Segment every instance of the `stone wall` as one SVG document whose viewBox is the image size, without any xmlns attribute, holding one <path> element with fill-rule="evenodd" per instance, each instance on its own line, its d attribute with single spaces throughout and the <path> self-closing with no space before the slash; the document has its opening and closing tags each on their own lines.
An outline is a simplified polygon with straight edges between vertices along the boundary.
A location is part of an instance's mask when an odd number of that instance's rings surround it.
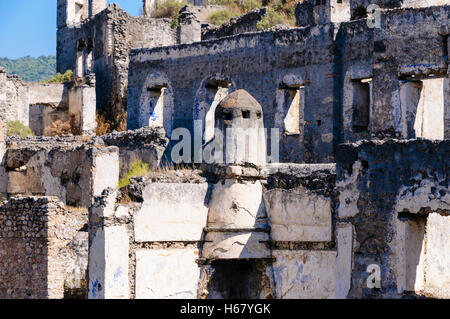
<svg viewBox="0 0 450 319">
<path fill-rule="evenodd" d="M 328 162 L 332 160 L 333 124 L 333 80 L 325 80 L 321 74 L 333 75 L 333 54 L 328 48 L 333 45 L 333 27 L 328 25 L 321 27 L 315 27 L 274 32 L 250 33 L 187 45 L 174 46 L 166 48 L 131 50 L 130 63 L 127 116 L 129 130 L 147 125 L 152 111 L 144 108 L 150 103 L 147 90 L 161 85 L 165 86 L 164 105 L 168 115 L 164 117 L 164 128 L 184 127 L 193 130 L 193 120 L 205 120 L 205 116 L 213 104 L 214 97 L 222 87 L 231 92 L 238 89 L 244 89 L 254 97 L 263 107 L 264 127 L 269 128 L 279 128 L 281 137 L 280 144 L 280 161 L 285 162 Z M 284 134 L 284 119 L 293 101 L 288 93 L 292 91 L 302 95 L 298 107 L 306 116 L 299 122 L 301 134 Z M 186 71 L 180 74 L 180 68 Z M 171 135 L 170 129 L 166 134 Z"/>
<path fill-rule="evenodd" d="M 89 298 L 212 298 L 326 298 L 345 297 L 339 285 L 348 278 L 336 274 L 336 269 L 351 270 L 337 264 L 347 255 L 341 250 L 337 253 L 334 216 L 334 165 L 277 165 L 262 169 L 235 166 L 230 169 L 226 167 L 204 167 L 200 170 L 181 170 L 154 172 L 150 176 L 133 180 L 131 185 L 119 191 L 106 190 L 90 209 L 89 288 Z M 348 238 L 339 231 L 340 249 Z M 268 225 L 270 230 L 266 238 L 264 234 Z M 236 218 L 226 219 L 230 212 Z M 268 185 L 263 186 L 265 178 Z"/>
<path fill-rule="evenodd" d="M 280 128 L 280 162 L 321 163 L 334 161 L 334 152 L 338 144 L 372 137 L 387 138 L 391 137 L 410 138 L 418 137 L 408 127 L 413 127 L 419 105 L 404 99 L 403 85 L 407 82 L 422 82 L 436 78 L 442 79 L 443 84 L 438 94 L 441 98 L 427 104 L 428 108 L 440 108 L 443 115 L 437 118 L 446 133 L 438 139 L 444 139 L 448 134 L 448 122 L 450 117 L 448 65 L 448 21 L 449 5 L 428 8 L 388 10 L 380 13 L 380 26 L 374 28 L 364 19 L 336 24 L 331 23 L 288 30 L 242 34 L 198 43 L 160 48 L 131 50 L 128 95 L 128 128 L 133 129 L 147 125 L 153 111 L 147 109 L 149 104 L 156 104 L 148 94 L 149 90 L 164 87 L 164 127 L 171 130 L 177 127 L 185 127 L 193 131 L 193 120 L 204 120 L 203 113 L 215 103 L 214 97 L 223 88 L 229 92 L 239 89 L 247 90 L 263 107 L 265 128 Z M 286 127 L 286 120 L 293 102 L 299 103 L 299 134 L 293 134 Z M 298 92 L 299 100 L 293 98 Z M 180 74 L 180 68 L 186 71 Z"/>
<path fill-rule="evenodd" d="M 343 227 L 353 230 L 353 239 L 346 244 L 354 256 L 348 298 L 365 298 L 369 297 L 384 298 L 401 297 L 407 295 L 415 297 L 424 296 L 438 298 L 449 298 L 449 279 L 444 270 L 449 268 L 448 244 L 449 220 L 448 168 L 449 164 L 448 154 L 450 145 L 448 141 L 436 142 L 421 140 L 397 141 L 392 140 L 384 142 L 369 141 L 341 146 L 337 154 L 337 191 L 339 199 L 337 223 Z M 380 271 L 381 285 L 379 289 L 370 289 L 366 281 L 373 270 L 368 270 L 369 265 L 376 265 Z"/>
<path fill-rule="evenodd" d="M 162 129 L 145 127 L 145 128 L 132 131 L 110 133 L 101 137 L 105 144 L 109 146 L 116 146 L 119 150 L 119 164 L 120 178 L 123 178 L 127 174 L 134 162 L 140 160 L 144 163 L 148 164 L 150 169 L 158 169 L 162 163 L 167 161 L 165 158 L 165 153 L 168 142 Z"/>
<path fill-rule="evenodd" d="M 200 269 L 196 261 L 199 257 L 199 246 L 207 216 L 207 208 L 204 199 L 208 191 L 208 185 L 203 178 L 194 173 L 186 175 L 185 174 L 162 174 L 147 183 L 136 185 L 138 189 L 130 188 L 135 197 L 140 197 L 139 202 L 131 202 L 114 190 L 109 190 L 97 199 L 90 211 L 89 234 L 89 298 L 97 299 L 124 298 L 196 298 L 200 273 Z M 179 183 L 182 179 L 186 183 Z"/>
<path fill-rule="evenodd" d="M 59 299 L 70 297 L 81 297 L 85 297 L 87 257 L 87 234 L 84 230 L 87 220 L 87 214 L 68 210 L 64 206 L 58 199 L 50 197 L 25 197 L 21 198 L 14 198 L 0 205 L 0 299 Z"/>
<path fill-rule="evenodd" d="M 124 109 L 126 105 L 128 74 L 128 53 L 131 48 L 150 47 L 158 47 L 177 43 L 176 30 L 171 28 L 171 19 L 156 19 L 144 16 L 132 16 L 125 12 L 116 4 L 111 4 L 104 10 L 92 17 L 78 24 L 59 28 L 57 34 L 57 71 L 63 73 L 68 69 L 73 70 L 77 77 L 83 77 L 95 72 L 96 81 L 97 109 L 103 112 L 110 119 L 115 119 Z"/>
<path fill-rule="evenodd" d="M 132 184 L 118 191 L 108 189 L 91 207 L 89 288 L 92 298 L 295 298 L 448 298 L 449 279 L 445 271 L 449 266 L 448 246 L 449 212 L 447 157 L 449 143 L 423 140 L 389 140 L 344 144 L 339 147 L 336 173 L 333 164 L 279 164 L 262 167 L 225 166 L 202 166 L 201 170 L 181 170 L 154 172 L 148 177 L 133 179 Z M 231 269 L 239 276 L 230 281 Z M 172 275 L 161 276 L 162 272 Z"/>
<path fill-rule="evenodd" d="M 6 144 L 2 141 L 2 166 L 0 166 L 0 193 L 6 196 L 25 195 L 36 195 L 57 196 L 62 201 L 73 206 L 80 206 L 89 207 L 94 196 L 99 196 L 105 187 L 117 187 L 118 180 L 128 173 L 134 163 L 138 160 L 148 164 L 150 169 L 157 169 L 164 159 L 165 152 L 168 140 L 160 129 L 145 128 L 133 131 L 111 133 L 100 137 L 92 136 L 29 137 L 25 139 L 14 137 L 7 138 Z"/>
<path fill-rule="evenodd" d="M 45 128 L 51 126 L 54 122 L 58 121 L 66 122 L 70 121 L 74 131 L 73 133 L 82 134 L 92 134 L 95 130 L 97 125 L 96 120 L 96 109 L 95 78 L 91 77 L 88 81 L 60 84 L 56 83 L 48 84 L 42 83 L 24 82 L 19 78 L 15 76 L 8 76 L 0 69 L 0 110 L 5 121 L 19 121 L 25 125 L 30 127 L 34 135 L 40 136 L 44 135 Z"/>
<path fill-rule="evenodd" d="M 68 109 L 68 117 L 72 126 L 73 134 L 90 135 L 96 134 L 97 123 L 96 112 L 96 99 L 95 78 L 91 77 L 88 81 L 79 83 L 72 83 L 69 88 L 68 95 L 69 106 Z"/>
<path fill-rule="evenodd" d="M 51 143 L 34 142 L 27 143 L 25 139 L 16 144 L 12 139 L 5 154 L 3 172 L 1 178 L 1 192 L 7 196 L 26 195 L 35 195 L 56 196 L 66 204 L 78 207 L 87 207 L 91 205 L 93 196 L 98 196 L 106 187 L 116 187 L 119 176 L 119 156 L 117 147 L 97 147 L 74 140 L 69 142 L 63 138 L 58 141 L 57 139 L 48 139 Z"/>
<path fill-rule="evenodd" d="M 29 104 L 28 99 L 28 87 L 18 76 L 8 76 L 4 70 L 0 68 L 0 110 L 5 121 L 19 121 L 28 126 L 28 108 Z"/>
<path fill-rule="evenodd" d="M 445 0 L 387 0 L 373 0 L 375 1 L 367 0 L 350 0 L 351 16 L 356 18 L 360 18 L 362 13 L 365 11 L 360 8 L 368 8 L 369 5 L 376 5 L 382 10 L 400 8 L 419 8 L 435 6 L 439 6 L 448 5 L 448 2 Z"/>
</svg>

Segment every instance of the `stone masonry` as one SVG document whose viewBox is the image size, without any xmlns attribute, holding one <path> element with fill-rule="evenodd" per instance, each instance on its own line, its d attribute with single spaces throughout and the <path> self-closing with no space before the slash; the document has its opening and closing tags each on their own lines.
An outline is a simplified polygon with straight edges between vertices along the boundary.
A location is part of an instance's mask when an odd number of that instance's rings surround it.
<svg viewBox="0 0 450 319">
<path fill-rule="evenodd" d="M 269 13 L 266 8 L 256 9 L 217 28 L 204 23 L 206 13 L 222 8 L 196 0 L 181 10 L 176 20 L 152 17 L 160 1 L 143 1 L 143 16 L 131 16 L 114 3 L 107 6 L 105 0 L 57 0 L 57 72 L 74 71 L 74 81 L 62 84 L 27 83 L 0 70 L 0 299 L 84 298 L 97 299 L 241 299 L 450 298 L 450 204 L 448 168 L 450 164 L 450 81 L 449 57 L 450 7 L 446 0 L 345 0 L 303 1 L 295 7 L 296 27 L 280 26 L 259 32 L 256 25 Z M 97 115 L 102 115 L 111 123 L 126 116 L 128 130 L 96 136 Z M 77 128 L 75 135 L 42 136 L 46 128 L 58 121 L 69 122 Z M 25 138 L 6 136 L 8 122 L 17 121 L 29 126 L 36 135 Z"/>
</svg>

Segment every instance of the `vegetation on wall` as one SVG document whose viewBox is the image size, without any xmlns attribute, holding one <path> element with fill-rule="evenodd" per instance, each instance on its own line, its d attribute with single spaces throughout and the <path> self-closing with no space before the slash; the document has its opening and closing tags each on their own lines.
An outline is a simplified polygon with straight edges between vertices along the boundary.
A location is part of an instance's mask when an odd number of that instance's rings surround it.
<svg viewBox="0 0 450 319">
<path fill-rule="evenodd" d="M 142 162 L 142 160 L 138 160 L 132 164 L 131 169 L 127 172 L 126 176 L 119 181 L 118 187 L 119 189 L 124 187 L 130 184 L 130 178 L 132 177 L 136 177 L 145 176 L 150 174 L 149 164 L 145 163 Z"/>
<path fill-rule="evenodd" d="M 295 24 L 295 10 L 296 4 L 301 1 L 295 0 L 211 0 L 210 4 L 225 6 L 225 9 L 214 12 L 208 18 L 209 23 L 219 26 L 233 18 L 244 14 L 253 9 L 264 7 L 268 7 L 267 16 L 258 24 L 258 29 L 262 30 L 269 29 L 279 24 L 284 24 L 294 26 Z"/>
<path fill-rule="evenodd" d="M 25 137 L 34 135 L 31 129 L 27 126 L 23 124 L 19 121 L 7 121 L 7 136 L 17 136 L 21 138 L 25 138 Z"/>
<path fill-rule="evenodd" d="M 72 70 L 68 70 L 63 74 L 62 74 L 58 72 L 56 75 L 57 76 L 51 76 L 50 79 L 46 80 L 43 80 L 42 83 L 63 83 L 70 82 L 74 81 L 74 74 Z"/>
<path fill-rule="evenodd" d="M 35 58 L 30 56 L 26 56 L 18 59 L 0 58 L 0 66 L 4 68 L 8 74 L 13 75 L 17 75 L 23 80 L 29 82 L 40 82 L 48 79 L 56 74 L 56 56 L 42 56 Z"/>
</svg>

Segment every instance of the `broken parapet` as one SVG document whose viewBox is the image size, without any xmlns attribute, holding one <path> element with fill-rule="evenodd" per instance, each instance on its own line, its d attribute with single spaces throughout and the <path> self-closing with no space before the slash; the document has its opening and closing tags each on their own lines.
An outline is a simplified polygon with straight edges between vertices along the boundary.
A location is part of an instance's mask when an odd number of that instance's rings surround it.
<svg viewBox="0 0 450 319">
<path fill-rule="evenodd" d="M 211 26 L 202 29 L 202 40 L 208 40 L 217 39 L 223 37 L 235 35 L 244 33 L 249 32 L 254 32 L 258 31 L 257 25 L 266 14 L 267 8 L 261 8 L 259 9 L 254 9 L 239 17 L 233 18 L 219 27 L 211 27 Z"/>
<path fill-rule="evenodd" d="M 384 142 L 378 141 L 365 141 L 340 146 L 337 151 L 337 176 L 336 189 L 338 194 L 337 223 L 354 235 L 347 242 L 349 257 L 354 264 L 347 287 L 349 298 L 385 298 L 408 296 L 415 297 L 425 296 L 437 298 L 450 298 L 450 276 L 446 270 L 450 268 L 450 213 L 449 174 L 448 169 L 450 162 L 448 155 L 450 151 L 450 141 L 410 140 L 389 140 Z M 374 278 L 372 288 L 367 285 L 368 269 L 377 270 L 378 278 Z"/>
<path fill-rule="evenodd" d="M 190 43 L 197 42 L 201 41 L 201 24 L 195 13 L 195 10 L 190 6 L 186 4 L 180 11 L 178 18 L 178 26 L 177 30 L 178 36 L 178 44 Z"/>
<path fill-rule="evenodd" d="M 66 204 L 78 207 L 90 207 L 93 197 L 100 195 L 106 187 L 116 187 L 119 180 L 119 151 L 117 147 L 107 147 L 99 145 L 95 146 L 91 143 L 84 144 L 80 141 L 71 143 L 62 138 L 45 139 L 54 143 L 37 142 L 36 138 L 19 140 L 16 144 L 9 139 L 10 145 L 6 151 L 5 162 L 5 171 L 0 179 L 1 192 L 9 196 L 26 195 L 35 195 L 56 196 Z"/>
<path fill-rule="evenodd" d="M 61 299 L 67 297 L 84 297 L 86 290 L 87 246 L 87 232 L 83 231 L 87 223 L 87 213 L 75 212 L 66 209 L 58 199 L 53 197 L 25 197 L 12 199 L 0 205 L 0 299 L 18 298 L 23 299 Z"/>
<path fill-rule="evenodd" d="M 116 146 L 119 148 L 120 168 L 120 178 L 123 178 L 131 168 L 131 167 L 135 161 L 140 160 L 144 163 L 148 164 L 150 169 L 155 169 L 159 167 L 169 141 L 165 134 L 164 129 L 156 127 L 157 128 L 145 127 L 140 129 L 131 131 L 109 133 L 101 137 L 104 143 L 109 146 Z"/>
</svg>

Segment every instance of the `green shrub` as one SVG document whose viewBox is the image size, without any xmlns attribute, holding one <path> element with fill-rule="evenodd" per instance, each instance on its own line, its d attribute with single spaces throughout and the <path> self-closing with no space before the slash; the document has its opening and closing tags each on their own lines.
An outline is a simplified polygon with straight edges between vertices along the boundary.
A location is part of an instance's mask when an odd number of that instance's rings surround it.
<svg viewBox="0 0 450 319">
<path fill-rule="evenodd" d="M 208 22 L 217 26 L 220 26 L 226 22 L 228 22 L 231 18 L 241 15 L 239 14 L 234 13 L 227 9 L 223 9 L 221 10 L 216 11 L 208 16 Z"/>
<path fill-rule="evenodd" d="M 64 74 L 58 73 L 54 76 L 50 77 L 50 79 L 46 81 L 43 81 L 43 83 L 63 83 L 70 82 L 74 81 L 74 75 L 73 71 L 69 70 L 67 70 Z"/>
<path fill-rule="evenodd" d="M 158 18 L 169 18 L 174 19 L 178 17 L 179 13 L 179 12 L 184 6 L 188 4 L 187 1 L 167 0 L 166 0 L 160 4 L 158 4 L 154 13 L 153 12 L 153 17 Z"/>
<path fill-rule="evenodd" d="M 179 25 L 178 18 L 173 18 L 175 19 L 172 19 L 170 27 L 173 29 L 176 29 L 178 26 Z"/>
<path fill-rule="evenodd" d="M 141 160 L 137 160 L 137 161 L 133 163 L 130 170 L 126 175 L 126 176 L 119 181 L 118 187 L 119 189 L 124 187 L 130 184 L 130 178 L 132 177 L 141 176 L 145 176 L 150 174 L 149 164 L 141 162 L 143 161 Z"/>
<path fill-rule="evenodd" d="M 25 138 L 25 137 L 34 135 L 30 128 L 19 121 L 7 121 L 7 136 L 17 136 L 21 138 Z"/>
<path fill-rule="evenodd" d="M 279 24 L 289 24 L 283 15 L 277 12 L 273 9 L 272 8 L 268 8 L 266 15 L 257 25 L 258 30 L 267 30 Z"/>
</svg>

